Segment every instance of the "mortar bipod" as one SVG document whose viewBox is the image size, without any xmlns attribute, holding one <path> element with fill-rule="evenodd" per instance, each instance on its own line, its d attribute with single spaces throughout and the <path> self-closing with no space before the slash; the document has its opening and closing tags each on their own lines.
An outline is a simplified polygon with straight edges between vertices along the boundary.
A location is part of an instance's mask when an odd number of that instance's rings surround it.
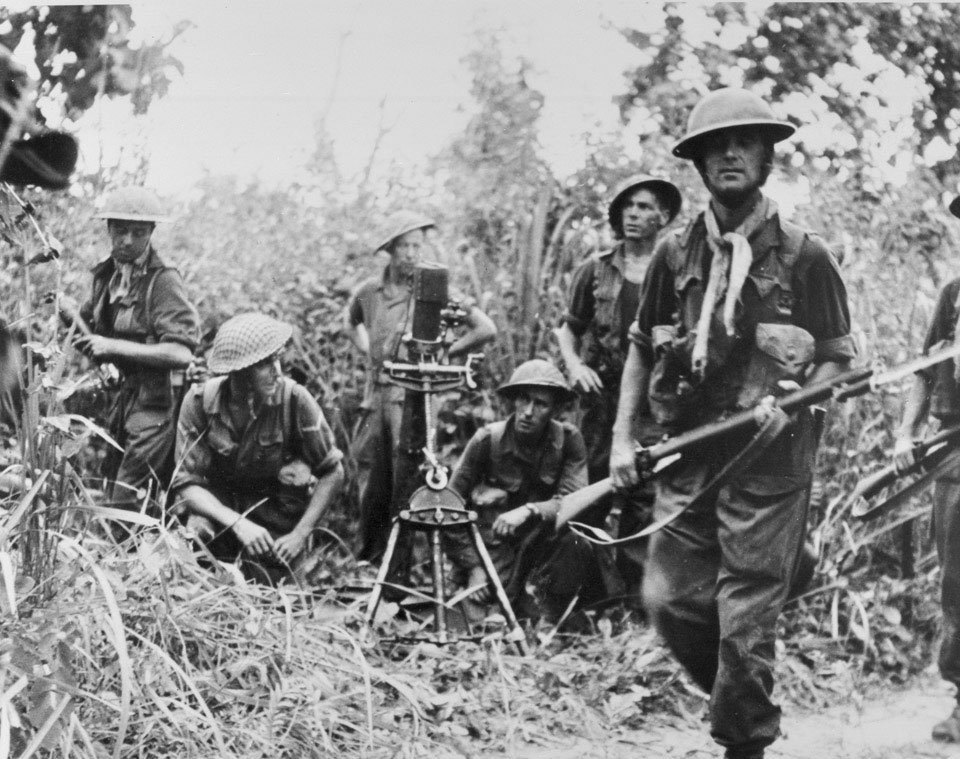
<svg viewBox="0 0 960 759">
<path fill-rule="evenodd" d="M 411 496 L 408 509 L 402 510 L 393 522 L 387 545 L 369 602 L 366 618 L 367 627 L 372 627 L 382 596 L 382 592 L 401 530 L 427 531 L 431 551 L 432 603 L 434 614 L 434 626 L 433 637 L 421 638 L 404 637 L 408 639 L 428 640 L 438 644 L 446 644 L 458 638 L 449 634 L 446 612 L 451 608 L 445 593 L 444 571 L 445 555 L 441 534 L 445 529 L 469 530 L 474 547 L 481 561 L 488 581 L 495 591 L 496 600 L 508 624 L 507 641 L 515 643 L 522 656 L 527 654 L 526 639 L 480 534 L 477 524 L 477 512 L 465 509 L 462 497 L 450 488 L 435 489 L 423 485 Z"/>
</svg>

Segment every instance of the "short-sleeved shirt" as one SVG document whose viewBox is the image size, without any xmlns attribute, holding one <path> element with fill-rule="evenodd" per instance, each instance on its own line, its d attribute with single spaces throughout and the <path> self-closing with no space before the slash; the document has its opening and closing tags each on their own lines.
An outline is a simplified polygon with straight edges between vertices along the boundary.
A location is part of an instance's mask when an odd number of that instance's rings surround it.
<svg viewBox="0 0 960 759">
<path fill-rule="evenodd" d="M 450 480 L 450 487 L 469 503 L 474 487 L 483 484 L 506 491 L 508 495 L 504 503 L 492 509 L 479 509 L 478 528 L 496 564 L 511 555 L 510 546 L 520 540 L 497 538 L 491 528 L 497 516 L 527 503 L 547 501 L 557 496 L 563 496 L 585 487 L 588 483 L 586 449 L 581 433 L 571 424 L 554 420 L 550 422 L 543 439 L 534 446 L 525 446 L 515 433 L 512 414 L 506 421 L 483 427 L 471 438 Z M 451 553 L 451 559 L 460 566 L 470 567 L 479 565 L 479 559 L 470 545 L 464 545 Z M 556 516 L 547 509 L 540 514 L 547 519 Z"/>
<path fill-rule="evenodd" d="M 378 376 L 384 360 L 388 360 L 395 355 L 400 345 L 401 338 L 411 323 L 412 311 L 411 291 L 409 287 L 391 282 L 388 268 L 380 278 L 372 278 L 365 281 L 355 290 L 348 305 L 348 315 L 351 326 L 362 324 L 366 327 L 370 340 L 370 371 Z"/>
<path fill-rule="evenodd" d="M 581 348 L 582 359 L 594 370 L 605 370 L 609 364 L 610 374 L 618 375 L 627 349 L 630 326 L 635 319 L 640 297 L 641 285 L 625 279 L 623 243 L 599 256 L 592 256 L 580 265 L 574 274 L 569 293 L 567 310 L 561 319 L 578 338 L 588 334 L 589 339 Z"/>
<path fill-rule="evenodd" d="M 348 321 L 352 327 L 362 324 L 366 327 L 369 338 L 369 360 L 364 401 L 364 406 L 368 407 L 375 392 L 385 391 L 397 402 L 403 401 L 404 390 L 388 383 L 383 372 L 383 362 L 393 360 L 398 355 L 402 361 L 401 339 L 412 327 L 414 304 L 409 286 L 392 282 L 388 265 L 380 278 L 371 278 L 361 283 L 354 291 L 347 306 Z M 450 298 L 457 301 L 468 310 L 475 307 L 475 303 L 455 289 L 450 288 Z"/>
<path fill-rule="evenodd" d="M 833 361 L 844 363 L 855 357 L 856 351 L 850 332 L 850 319 L 846 291 L 833 254 L 818 237 L 805 233 L 794 261 L 786 263 L 787 236 L 778 214 L 773 214 L 748 238 L 754 257 L 743 289 L 737 320 L 737 338 L 722 367 L 704 382 L 703 397 L 711 400 L 732 397 L 727 391 L 712 392 L 723 383 L 734 384 L 742 382 L 753 350 L 756 326 L 761 322 L 787 323 L 803 328 L 814 338 L 814 363 Z M 677 327 L 682 335 L 695 330 L 712 259 L 703 218 L 701 213 L 682 234 L 668 235 L 659 242 L 645 280 L 636 322 L 630 336 L 652 361 L 653 329 L 661 325 Z M 721 407 L 707 411 L 730 411 L 733 407 L 717 400 Z M 722 300 L 714 316 L 722 311 Z"/>
<path fill-rule="evenodd" d="M 283 466 L 293 460 L 302 460 L 319 479 L 334 470 L 344 456 L 336 446 L 333 433 L 317 403 L 304 387 L 285 377 L 276 392 L 242 430 L 236 426 L 237 407 L 248 402 L 246 398 L 231 398 L 231 386 L 227 378 L 215 378 L 202 385 L 192 387 L 185 398 L 181 409 L 177 432 L 176 457 L 178 468 L 173 481 L 174 491 L 189 485 L 197 485 L 215 491 L 225 491 L 238 495 L 240 503 L 251 503 L 264 498 L 273 499 L 280 495 L 280 503 L 271 502 L 247 515 L 254 521 L 277 532 L 286 533 L 293 529 L 306 508 L 307 495 L 304 489 L 290 489 L 279 482 L 278 475 Z"/>
<path fill-rule="evenodd" d="M 200 340 L 200 323 L 196 309 L 187 297 L 182 278 L 177 270 L 167 266 L 151 246 L 143 267 L 134 273 L 128 292 L 115 302 L 111 302 L 109 285 L 117 266 L 111 257 L 93 268 L 93 285 L 90 297 L 81 308 L 80 315 L 96 334 L 144 343 L 177 342 L 194 351 Z M 140 371 L 144 368 L 132 362 L 117 360 L 118 367 L 125 372 Z"/>
<path fill-rule="evenodd" d="M 948 360 L 922 370 L 919 374 L 932 384 L 930 406 L 930 412 L 935 418 L 953 423 L 960 420 L 960 390 L 955 379 L 955 360 Z M 925 354 L 953 344 L 956 339 L 956 331 L 958 316 L 958 301 L 960 301 L 960 277 L 948 283 L 940 292 L 933 318 L 927 332 L 924 348 Z"/>
</svg>

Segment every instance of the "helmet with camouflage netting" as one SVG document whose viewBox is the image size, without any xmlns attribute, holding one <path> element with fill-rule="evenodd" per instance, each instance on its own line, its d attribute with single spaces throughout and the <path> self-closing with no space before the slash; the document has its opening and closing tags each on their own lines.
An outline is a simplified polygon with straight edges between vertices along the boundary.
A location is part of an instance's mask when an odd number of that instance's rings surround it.
<svg viewBox="0 0 960 759">
<path fill-rule="evenodd" d="M 261 313 L 245 313 L 233 317 L 225 322 L 217 332 L 207 361 L 209 369 L 215 374 L 226 374 L 244 369 L 268 358 L 282 349 L 293 334 L 292 326 Z"/>
</svg>

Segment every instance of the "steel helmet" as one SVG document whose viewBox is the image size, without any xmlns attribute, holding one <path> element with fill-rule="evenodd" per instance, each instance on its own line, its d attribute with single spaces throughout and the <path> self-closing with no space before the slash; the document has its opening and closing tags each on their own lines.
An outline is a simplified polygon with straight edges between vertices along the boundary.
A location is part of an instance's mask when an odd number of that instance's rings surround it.
<svg viewBox="0 0 960 759">
<path fill-rule="evenodd" d="M 616 187 L 614 196 L 608 207 L 608 219 L 611 226 L 616 230 L 620 222 L 620 206 L 627 196 L 635 190 L 646 188 L 650 189 L 667 208 L 669 214 L 668 223 L 673 221 L 682 206 L 682 197 L 678 187 L 668 180 L 645 174 L 638 174 L 625 179 Z"/>
<path fill-rule="evenodd" d="M 797 130 L 791 123 L 776 119 L 770 106 L 761 98 L 752 92 L 738 88 L 723 88 L 708 93 L 694 107 L 689 116 L 686 135 L 674 145 L 672 152 L 677 158 L 694 159 L 700 154 L 699 144 L 706 135 L 723 129 L 745 126 L 758 126 L 776 143 L 791 136 Z"/>
<path fill-rule="evenodd" d="M 376 247 L 374 253 L 385 249 L 397 238 L 413 230 L 431 228 L 436 226 L 434 220 L 422 214 L 404 210 L 393 213 L 389 216 L 385 224 L 386 233 L 380 244 Z"/>
<path fill-rule="evenodd" d="M 293 332 L 292 326 L 261 313 L 245 313 L 233 317 L 225 322 L 217 332 L 207 361 L 210 371 L 216 374 L 225 374 L 249 367 L 279 351 L 291 337 Z"/>
<path fill-rule="evenodd" d="M 949 209 L 952 214 L 960 219 L 960 196 L 957 196 L 949 205 Z"/>
<path fill-rule="evenodd" d="M 551 362 L 541 359 L 533 359 L 525 362 L 515 369 L 508 381 L 497 388 L 497 392 L 508 398 L 521 388 L 545 388 L 555 391 L 561 400 L 571 400 L 576 394 L 571 390 L 562 374 Z"/>
<path fill-rule="evenodd" d="M 172 220 L 166 211 L 160 198 L 150 189 L 138 186 L 128 186 L 116 190 L 107 196 L 102 210 L 96 214 L 95 218 L 129 221 L 150 222 L 168 222 Z"/>
</svg>

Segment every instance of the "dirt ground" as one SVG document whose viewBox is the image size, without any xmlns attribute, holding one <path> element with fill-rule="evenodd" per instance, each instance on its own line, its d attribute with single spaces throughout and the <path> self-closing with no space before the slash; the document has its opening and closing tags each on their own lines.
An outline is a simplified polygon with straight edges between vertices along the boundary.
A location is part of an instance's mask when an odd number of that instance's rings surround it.
<svg viewBox="0 0 960 759">
<path fill-rule="evenodd" d="M 915 759 L 960 757 L 960 745 L 936 743 L 930 737 L 930 727 L 949 713 L 954 703 L 950 688 L 931 672 L 900 690 L 878 691 L 870 694 L 858 706 L 853 703 L 837 705 L 817 714 L 784 703 L 783 737 L 767 751 L 767 759 Z M 716 759 L 724 753 L 709 737 L 707 724 L 699 713 L 670 725 L 659 725 L 648 730 L 592 738 L 566 739 L 552 747 L 516 746 L 513 751 L 498 756 L 507 759 Z"/>
</svg>

